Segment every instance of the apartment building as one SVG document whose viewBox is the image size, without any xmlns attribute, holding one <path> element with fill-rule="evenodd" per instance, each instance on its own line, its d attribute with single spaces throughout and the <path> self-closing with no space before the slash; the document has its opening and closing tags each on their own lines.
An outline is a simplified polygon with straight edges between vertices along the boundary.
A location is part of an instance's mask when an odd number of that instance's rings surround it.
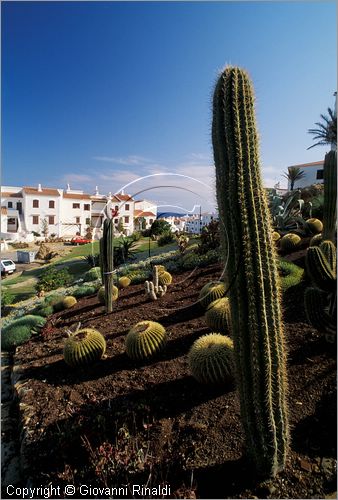
<svg viewBox="0 0 338 500">
<path fill-rule="evenodd" d="M 157 217 L 157 206 L 153 202 L 146 200 L 136 200 L 135 203 L 134 218 L 135 230 L 139 231 L 150 228 L 152 224 Z"/>
<path fill-rule="evenodd" d="M 70 238 L 78 234 L 85 235 L 88 226 L 93 228 L 94 237 L 100 237 L 102 233 L 102 225 L 107 212 L 113 214 L 115 227 L 128 236 L 134 232 L 135 200 L 129 195 L 124 193 L 101 195 L 97 188 L 94 194 L 85 193 L 81 190 L 72 190 L 69 185 L 64 189 L 42 187 L 40 183 L 37 187 L 17 187 L 3 186 L 1 193 L 1 239 L 32 241 L 35 233 L 42 234 L 45 221 L 47 221 L 49 235 Z"/>
<path fill-rule="evenodd" d="M 320 161 L 302 164 L 292 165 L 288 167 L 289 172 L 291 168 L 298 168 L 304 172 L 304 177 L 301 179 L 295 181 L 294 188 L 295 189 L 301 188 L 309 186 L 313 184 L 322 183 L 325 181 L 323 176 L 324 172 L 324 160 Z M 288 181 L 288 189 L 290 190 L 292 182 Z"/>
</svg>

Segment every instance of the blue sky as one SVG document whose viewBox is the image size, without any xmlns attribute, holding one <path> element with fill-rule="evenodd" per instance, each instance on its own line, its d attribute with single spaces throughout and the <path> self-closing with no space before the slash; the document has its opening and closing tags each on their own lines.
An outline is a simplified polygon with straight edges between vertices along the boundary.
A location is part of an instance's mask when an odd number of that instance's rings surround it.
<svg viewBox="0 0 338 500">
<path fill-rule="evenodd" d="M 288 165 L 321 160 L 328 148 L 318 147 L 307 151 L 313 140 L 307 132 L 334 101 L 333 93 L 336 89 L 336 2 L 179 2 L 175 3 L 145 2 L 5 2 L 1 3 L 2 11 L 2 185 L 38 185 L 64 187 L 68 181 L 72 187 L 92 192 L 97 184 L 101 192 L 113 192 L 144 175 L 161 174 L 134 184 L 126 189 L 132 194 L 145 188 L 152 188 L 141 196 L 172 204 L 202 203 L 204 208 L 212 198 L 214 173 L 210 133 L 212 91 L 219 70 L 228 63 L 245 67 L 252 77 L 256 95 L 256 115 L 261 138 L 261 159 L 265 183 L 270 186 L 279 181 L 286 183 L 281 176 Z M 153 187 L 172 184 L 180 186 L 180 190 Z M 196 181 L 181 177 L 170 176 L 165 173 L 193 176 Z"/>
</svg>

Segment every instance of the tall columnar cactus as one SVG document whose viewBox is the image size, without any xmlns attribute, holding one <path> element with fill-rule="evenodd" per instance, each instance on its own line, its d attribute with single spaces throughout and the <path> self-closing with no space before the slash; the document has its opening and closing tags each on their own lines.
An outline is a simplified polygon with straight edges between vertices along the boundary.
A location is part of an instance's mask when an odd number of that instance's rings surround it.
<svg viewBox="0 0 338 500">
<path fill-rule="evenodd" d="M 337 256 L 336 248 L 331 240 L 325 240 L 319 246 L 309 247 L 306 256 L 306 269 L 314 287 L 308 288 L 305 292 L 304 301 L 306 314 L 309 321 L 314 327 L 325 334 L 325 337 L 328 342 L 335 342 L 336 338 L 337 312 Z"/>
<path fill-rule="evenodd" d="M 103 236 L 100 242 L 100 262 L 102 281 L 105 288 L 105 296 L 106 312 L 111 313 L 113 309 L 113 285 L 114 287 L 113 278 L 113 237 L 113 219 L 106 218 L 104 222 L 103 231 Z"/>
<path fill-rule="evenodd" d="M 287 388 L 286 365 L 286 353 L 281 312 L 281 296 L 276 260 L 275 246 L 272 237 L 272 228 L 267 201 L 261 179 L 258 137 L 255 120 L 253 88 L 247 73 L 239 68 L 227 67 L 220 76 L 214 92 L 212 134 L 216 172 L 217 199 L 221 222 L 223 250 L 227 261 L 226 279 L 229 290 L 232 332 L 233 336 L 237 378 L 240 397 L 242 422 L 245 430 L 247 451 L 259 474 L 273 476 L 285 466 L 289 437 L 288 414 L 286 400 Z"/>
<path fill-rule="evenodd" d="M 337 211 L 337 151 L 332 150 L 326 154 L 324 164 L 324 196 L 323 219 L 324 230 L 322 239 L 334 241 L 335 235 Z"/>
</svg>

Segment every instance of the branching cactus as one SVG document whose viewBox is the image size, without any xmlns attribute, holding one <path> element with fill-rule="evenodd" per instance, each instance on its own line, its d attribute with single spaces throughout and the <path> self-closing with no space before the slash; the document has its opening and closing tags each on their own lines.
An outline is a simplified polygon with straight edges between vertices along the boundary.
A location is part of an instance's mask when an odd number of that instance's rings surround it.
<svg viewBox="0 0 338 500">
<path fill-rule="evenodd" d="M 102 334 L 98 331 L 91 328 L 87 328 L 81 329 L 81 324 L 80 322 L 74 332 L 67 330 L 68 338 L 65 343 L 64 348 L 64 359 L 67 364 L 72 367 L 86 366 L 100 360 L 104 354 L 106 349 L 106 343 Z"/>
<path fill-rule="evenodd" d="M 258 134 L 255 121 L 253 88 L 247 73 L 239 68 L 227 67 L 220 76 L 214 92 L 212 134 L 216 175 L 217 198 L 221 224 L 223 250 L 227 259 L 226 280 L 229 291 L 232 329 L 237 379 L 241 408 L 241 415 L 246 437 L 246 449 L 258 473 L 264 476 L 273 476 L 285 466 L 289 440 L 289 433 L 287 403 L 286 351 L 281 312 L 281 298 L 275 248 L 272 237 L 272 226 L 266 196 L 261 179 Z"/>
<path fill-rule="evenodd" d="M 113 309 L 113 289 L 114 285 L 113 280 L 113 237 L 113 219 L 106 218 L 104 222 L 103 231 L 103 236 L 100 241 L 100 262 L 102 282 L 104 286 L 105 292 L 105 296 L 106 312 L 111 313 Z"/>
<path fill-rule="evenodd" d="M 159 285 L 159 267 L 161 268 L 164 266 L 154 266 L 153 277 L 153 281 L 145 281 L 145 294 L 152 300 L 157 300 L 157 298 L 164 296 L 167 291 L 167 285 L 165 284 Z M 166 271 L 162 271 L 162 273 L 164 273 L 168 274 L 170 273 L 166 273 Z"/>
<path fill-rule="evenodd" d="M 324 230 L 322 239 L 334 241 L 335 237 L 337 210 L 337 151 L 332 150 L 326 154 L 324 164 L 324 196 L 323 219 Z"/>
</svg>

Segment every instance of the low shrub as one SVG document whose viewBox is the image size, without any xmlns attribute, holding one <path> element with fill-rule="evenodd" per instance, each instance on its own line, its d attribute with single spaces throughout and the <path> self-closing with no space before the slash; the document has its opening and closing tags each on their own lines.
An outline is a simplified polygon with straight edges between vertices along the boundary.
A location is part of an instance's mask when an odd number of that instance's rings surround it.
<svg viewBox="0 0 338 500">
<path fill-rule="evenodd" d="M 18 242 L 16 243 L 10 243 L 11 246 L 15 249 L 22 249 L 29 248 L 29 244 L 27 243 L 21 242 L 23 243 Z"/>
<path fill-rule="evenodd" d="M 52 305 L 47 305 L 47 304 L 45 305 L 41 305 L 32 310 L 32 314 L 37 315 L 44 317 L 47 317 L 53 314 L 54 310 Z"/>
<path fill-rule="evenodd" d="M 174 241 L 174 236 L 172 232 L 170 231 L 163 233 L 158 239 L 158 246 L 161 247 L 171 243 Z"/>
<path fill-rule="evenodd" d="M 286 290 L 292 286 L 295 286 L 302 280 L 305 270 L 291 262 L 285 261 L 287 260 L 277 259 L 277 266 L 279 273 L 280 277 L 280 281 L 282 290 Z"/>
<path fill-rule="evenodd" d="M 101 275 L 100 267 L 93 267 L 93 268 L 86 272 L 83 276 L 83 278 L 84 282 L 88 282 L 95 281 L 99 279 L 100 279 Z"/>
<path fill-rule="evenodd" d="M 99 262 L 100 256 L 99 254 L 91 254 L 84 257 L 84 258 L 89 265 L 90 267 L 94 268 L 99 266 Z"/>
<path fill-rule="evenodd" d="M 151 278 L 151 273 L 149 269 L 149 271 L 143 270 L 138 270 L 140 271 L 135 271 L 128 274 L 128 278 L 130 279 L 132 285 L 133 284 L 138 284 L 143 283 Z"/>
<path fill-rule="evenodd" d="M 54 290 L 58 288 L 68 286 L 72 280 L 71 276 L 66 268 L 57 268 L 54 266 L 52 266 L 47 269 L 40 275 L 39 280 L 36 286 L 37 292 L 43 291 L 47 291 Z"/>
<path fill-rule="evenodd" d="M 14 295 L 10 293 L 10 291 L 6 289 L 2 289 L 1 292 L 1 302 L 2 306 L 6 306 L 11 305 L 14 301 L 15 297 Z"/>
<path fill-rule="evenodd" d="M 97 287 L 93 286 L 88 286 L 82 285 L 84 286 L 79 286 L 72 291 L 72 296 L 76 298 L 79 298 L 96 294 L 97 290 Z"/>
<path fill-rule="evenodd" d="M 4 350 L 9 350 L 13 349 L 17 346 L 22 344 L 29 340 L 32 334 L 36 333 L 43 327 L 47 320 L 44 317 L 32 315 L 28 315 L 13 321 L 3 328 L 1 334 L 1 348 Z"/>
<path fill-rule="evenodd" d="M 63 299 L 63 295 L 57 294 L 52 294 L 50 295 L 44 299 L 43 305 L 48 305 L 53 306 L 57 303 L 61 301 Z"/>
</svg>

